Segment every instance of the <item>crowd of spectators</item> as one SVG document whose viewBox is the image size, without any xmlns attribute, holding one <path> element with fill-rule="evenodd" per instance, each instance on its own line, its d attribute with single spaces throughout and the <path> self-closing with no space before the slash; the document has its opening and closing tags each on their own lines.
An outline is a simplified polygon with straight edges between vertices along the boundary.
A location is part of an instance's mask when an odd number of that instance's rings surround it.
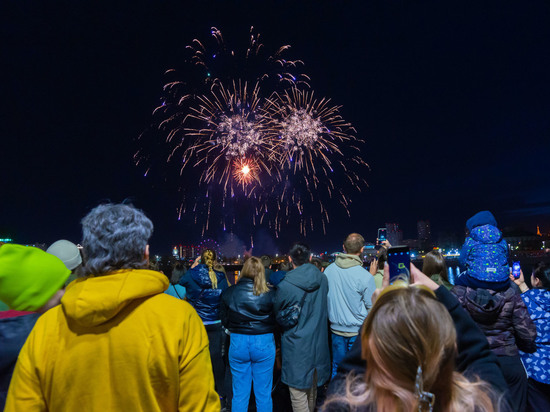
<svg viewBox="0 0 550 412">
<path fill-rule="evenodd" d="M 550 411 L 550 266 L 540 263 L 526 282 L 523 272 L 512 274 L 508 249 L 492 213 L 484 210 L 466 221 L 466 238 L 461 254 L 462 273 L 454 282 L 449 279 L 444 256 L 436 250 L 425 255 L 422 270 L 411 264 L 408 281 L 400 279 L 390 284 L 388 253 L 392 245 L 383 241 L 375 259 L 367 264 L 363 261 L 364 238 L 358 233 L 348 234 L 332 264 L 313 257 L 308 245 L 299 241 L 289 248 L 287 260 L 274 268 L 271 256 L 248 256 L 233 286 L 213 250 L 205 249 L 189 268 L 179 262 L 164 273 L 149 263 L 149 241 L 154 225 L 144 213 L 128 204 L 104 204 L 93 209 L 82 221 L 82 248 L 67 240 L 56 241 L 46 251 L 16 244 L 0 244 L 0 299 L 9 309 L 0 311 L 0 408 L 8 412 L 19 411 L 292 411 L 299 412 L 355 410 L 374 411 Z"/>
</svg>

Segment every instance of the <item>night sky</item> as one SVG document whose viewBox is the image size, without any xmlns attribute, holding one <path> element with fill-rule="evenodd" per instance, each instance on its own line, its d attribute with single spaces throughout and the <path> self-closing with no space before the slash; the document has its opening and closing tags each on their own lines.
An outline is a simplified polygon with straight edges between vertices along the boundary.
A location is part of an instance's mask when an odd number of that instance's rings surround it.
<svg viewBox="0 0 550 412">
<path fill-rule="evenodd" d="M 492 210 L 501 226 L 550 231 L 550 8 L 549 1 L 533 1 L 448 1 L 306 2 L 210 1 L 62 2 L 14 1 L 0 4 L 1 118 L 0 179 L 1 183 L 0 234 L 12 234 L 19 243 L 42 242 L 48 244 L 60 238 L 80 241 L 80 219 L 99 202 L 130 199 L 152 219 L 156 230 L 150 245 L 154 253 L 165 253 L 176 243 L 198 243 L 201 238 L 200 225 L 195 225 L 191 213 L 177 221 L 179 201 L 177 175 L 165 182 L 148 177 L 133 161 L 138 135 L 151 125 L 151 112 L 159 103 L 167 69 L 181 64 L 184 48 L 194 37 L 206 39 L 213 25 L 223 31 L 226 42 L 236 49 L 246 47 L 250 25 L 262 34 L 264 44 L 274 47 L 291 43 L 291 57 L 302 59 L 317 94 L 331 97 L 334 104 L 342 105 L 341 114 L 357 128 L 357 136 L 367 141 L 361 154 L 371 169 L 365 177 L 370 187 L 361 193 L 348 193 L 353 201 L 350 219 L 335 202 L 326 201 L 332 217 L 326 236 L 320 230 L 306 239 L 316 250 L 338 248 L 346 234 L 356 230 L 373 242 L 377 228 L 388 222 L 398 222 L 406 238 L 416 238 L 416 220 L 430 219 L 433 234 L 455 232 L 462 236 L 465 220 L 479 210 Z M 285 228 L 277 240 L 267 227 L 252 228 L 243 223 L 234 232 L 248 247 L 253 233 L 258 254 L 273 247 L 284 253 L 292 241 L 300 238 L 296 225 Z M 179 180 L 182 191 L 194 191 L 195 184 Z M 208 236 L 223 241 L 220 228 L 212 228 Z"/>
</svg>

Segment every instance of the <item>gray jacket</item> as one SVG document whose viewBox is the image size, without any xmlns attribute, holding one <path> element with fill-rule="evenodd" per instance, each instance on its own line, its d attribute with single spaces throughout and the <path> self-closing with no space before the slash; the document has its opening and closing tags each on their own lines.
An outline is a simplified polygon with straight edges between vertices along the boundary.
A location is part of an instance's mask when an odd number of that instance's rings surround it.
<svg viewBox="0 0 550 412">
<path fill-rule="evenodd" d="M 328 340 L 328 319 L 327 304 L 328 282 L 325 275 L 320 272 L 314 265 L 307 263 L 287 273 L 285 277 L 278 286 L 275 297 L 274 304 L 275 313 L 294 305 L 299 304 L 305 292 L 305 298 L 297 324 L 283 333 L 281 341 L 282 357 L 282 381 L 290 387 L 300 389 L 307 389 L 312 386 L 314 372 L 317 371 L 317 386 L 323 385 L 330 377 L 330 358 Z"/>
</svg>

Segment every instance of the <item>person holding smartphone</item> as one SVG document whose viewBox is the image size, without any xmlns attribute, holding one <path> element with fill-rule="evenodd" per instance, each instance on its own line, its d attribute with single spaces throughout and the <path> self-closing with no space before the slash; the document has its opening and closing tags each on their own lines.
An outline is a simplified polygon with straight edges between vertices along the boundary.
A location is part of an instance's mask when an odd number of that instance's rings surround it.
<svg viewBox="0 0 550 412">
<path fill-rule="evenodd" d="M 376 289 L 374 278 L 369 272 L 362 267 L 362 256 L 365 240 L 359 233 L 352 233 L 347 236 L 343 243 L 344 252 L 337 255 L 334 262 L 327 267 L 324 273 L 328 281 L 328 315 L 330 323 L 332 350 L 332 378 L 336 375 L 338 364 L 349 350 L 359 334 L 359 330 L 372 305 L 371 297 Z"/>
<path fill-rule="evenodd" d="M 388 249 L 392 246 L 388 240 L 383 240 L 381 246 L 382 247 L 378 250 L 377 255 L 371 262 L 369 267 L 369 271 L 373 276 L 375 281 L 376 289 L 381 289 L 382 287 L 384 266 L 387 261 L 388 253 Z"/>
<path fill-rule="evenodd" d="M 519 355 L 520 351 L 527 353 L 535 352 L 537 331 L 524 302 L 509 278 L 503 283 L 508 285 L 503 288 L 496 288 L 496 283 L 490 281 L 490 274 L 486 279 L 482 273 L 478 273 L 478 281 L 482 284 L 493 284 L 495 289 L 479 287 L 457 285 L 451 291 L 470 315 L 487 337 L 491 348 L 497 356 L 501 370 L 508 385 L 507 396 L 513 411 L 524 411 L 527 404 L 527 376 Z M 510 273 L 508 268 L 508 277 Z"/>
<path fill-rule="evenodd" d="M 527 395 L 528 411 L 545 411 L 550 410 L 550 265 L 541 262 L 532 273 L 531 280 L 532 290 L 526 285 L 522 270 L 517 278 L 514 274 L 510 275 L 511 279 L 517 284 L 522 292 L 521 296 L 537 329 L 536 352 L 532 353 L 519 352 L 529 378 Z"/>
<path fill-rule="evenodd" d="M 390 286 L 389 266 L 385 265 L 383 289 L 375 294 L 373 306 L 361 330 L 361 335 L 338 368 L 338 374 L 329 387 L 329 396 L 322 411 L 359 410 L 395 410 L 412 411 L 417 410 L 487 412 L 499 410 L 501 395 L 505 390 L 506 386 L 495 355 L 489 348 L 487 340 L 453 295 L 410 264 L 411 285 L 404 281 L 397 281 Z"/>
</svg>

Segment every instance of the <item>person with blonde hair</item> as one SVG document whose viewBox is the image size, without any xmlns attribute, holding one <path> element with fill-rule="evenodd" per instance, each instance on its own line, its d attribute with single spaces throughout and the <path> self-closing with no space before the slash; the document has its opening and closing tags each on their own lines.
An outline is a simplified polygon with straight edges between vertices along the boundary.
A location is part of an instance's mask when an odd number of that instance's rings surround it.
<svg viewBox="0 0 550 412">
<path fill-rule="evenodd" d="M 206 249 L 195 260 L 192 266 L 179 280 L 179 285 L 186 287 L 186 299 L 195 309 L 202 320 L 208 336 L 210 354 L 214 376 L 216 390 L 220 396 L 223 405 L 228 394 L 224 384 L 225 380 L 226 366 L 224 359 L 226 335 L 223 330 L 219 314 L 221 293 L 230 286 L 225 274 L 217 269 L 218 264 L 215 251 L 210 249 Z"/>
<path fill-rule="evenodd" d="M 377 297 L 361 331 L 361 338 L 339 367 L 339 378 L 332 382 L 328 391 L 332 394 L 324 406 L 325 411 L 353 409 L 387 411 L 498 411 L 506 385 L 498 366 L 496 357 L 490 350 L 486 339 L 450 292 L 436 283 L 411 264 L 412 285 L 399 281 L 388 287 L 389 272 L 386 265 L 384 276 L 384 287 Z M 348 375 L 343 385 L 343 374 L 352 371 L 356 372 Z"/>
<path fill-rule="evenodd" d="M 244 264 L 237 281 L 236 285 L 229 288 L 222 294 L 220 316 L 223 324 L 230 332 L 229 364 L 231 369 L 233 382 L 232 412 L 248 411 L 251 384 L 253 383 L 257 412 L 272 412 L 272 406 L 271 391 L 272 387 L 274 363 L 276 351 L 274 338 L 275 318 L 273 312 L 273 302 L 274 292 L 268 288 L 265 277 L 265 269 L 261 260 L 256 257 L 250 257 Z"/>
</svg>

